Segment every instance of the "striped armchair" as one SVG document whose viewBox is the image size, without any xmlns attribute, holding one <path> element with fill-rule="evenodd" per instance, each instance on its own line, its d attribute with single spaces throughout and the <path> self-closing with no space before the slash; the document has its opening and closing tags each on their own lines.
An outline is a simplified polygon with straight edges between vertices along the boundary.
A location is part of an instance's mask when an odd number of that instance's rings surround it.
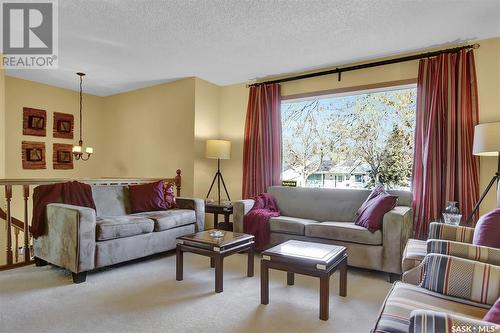
<svg viewBox="0 0 500 333">
<path fill-rule="evenodd" d="M 404 250 L 402 262 L 402 269 L 403 273 L 402 280 L 407 283 L 418 285 L 422 278 L 422 262 L 428 253 L 437 253 L 446 254 L 487 263 L 500 264 L 500 249 L 471 245 L 475 228 L 449 225 L 442 223 L 432 222 L 430 226 L 428 240 L 424 241 L 415 239 L 409 239 Z"/>
<path fill-rule="evenodd" d="M 500 266 L 447 255 L 430 253 L 426 256 L 423 262 L 425 274 L 419 287 L 411 284 L 400 282 L 396 282 L 387 296 L 378 319 L 372 332 L 380 333 L 395 332 L 475 332 L 472 327 L 479 325 L 493 329 L 483 332 L 500 332 L 500 326 L 481 320 L 500 295 Z M 457 329 L 458 324 L 462 327 L 469 327 L 469 331 L 461 331 Z"/>
<path fill-rule="evenodd" d="M 425 242 L 426 248 L 426 255 L 431 254 L 442 254 L 476 261 L 496 265 L 500 265 L 500 249 L 476 245 L 447 240 L 434 239 L 430 239 Z M 423 278 L 425 265 L 421 262 L 417 266 L 410 269 L 403 273 L 402 281 L 408 283 L 419 285 Z"/>
</svg>

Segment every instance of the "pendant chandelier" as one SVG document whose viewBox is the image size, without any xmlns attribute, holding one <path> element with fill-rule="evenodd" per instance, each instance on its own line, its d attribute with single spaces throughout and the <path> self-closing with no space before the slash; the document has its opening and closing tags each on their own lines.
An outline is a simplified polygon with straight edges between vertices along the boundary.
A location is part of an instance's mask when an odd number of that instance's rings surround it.
<svg viewBox="0 0 500 333">
<path fill-rule="evenodd" d="M 82 131 L 82 117 L 83 95 L 82 88 L 83 76 L 85 76 L 85 73 L 80 72 L 76 73 L 79 77 L 80 82 L 79 105 L 79 133 L 80 137 L 78 145 L 73 146 L 72 150 L 74 158 L 77 160 L 81 160 L 85 161 L 89 159 L 91 154 L 93 154 L 93 148 L 89 147 L 83 148 Z"/>
</svg>

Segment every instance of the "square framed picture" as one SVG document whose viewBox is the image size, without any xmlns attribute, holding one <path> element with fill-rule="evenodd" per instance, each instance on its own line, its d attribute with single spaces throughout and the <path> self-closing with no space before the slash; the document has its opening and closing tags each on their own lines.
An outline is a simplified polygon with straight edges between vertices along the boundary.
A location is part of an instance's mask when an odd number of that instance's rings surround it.
<svg viewBox="0 0 500 333">
<path fill-rule="evenodd" d="M 43 157 L 43 154 L 42 149 L 38 148 L 28 148 L 26 151 L 26 155 L 27 161 L 32 162 L 38 162 L 42 161 Z"/>
<path fill-rule="evenodd" d="M 65 113 L 54 112 L 53 135 L 54 138 L 73 139 L 74 121 L 74 115 Z"/>
<path fill-rule="evenodd" d="M 73 165 L 72 144 L 65 144 L 53 143 L 53 169 L 73 169 Z"/>
<path fill-rule="evenodd" d="M 46 136 L 46 110 L 37 109 L 33 108 L 23 107 L 23 135 Z"/>
<path fill-rule="evenodd" d="M 45 143 L 41 142 L 22 141 L 22 163 L 23 169 L 46 169 L 45 154 Z"/>
</svg>

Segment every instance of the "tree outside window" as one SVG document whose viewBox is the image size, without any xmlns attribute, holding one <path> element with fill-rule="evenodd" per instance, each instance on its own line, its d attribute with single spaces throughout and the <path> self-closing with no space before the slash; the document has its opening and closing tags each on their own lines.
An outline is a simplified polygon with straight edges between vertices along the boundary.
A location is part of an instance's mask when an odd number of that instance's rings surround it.
<svg viewBox="0 0 500 333">
<path fill-rule="evenodd" d="M 370 188 L 379 183 L 394 189 L 408 189 L 411 182 L 416 103 L 416 86 L 395 87 L 381 91 L 374 91 L 338 96 L 317 97 L 304 100 L 283 100 L 281 107 L 282 117 L 283 167 L 282 180 L 296 180 L 300 186 L 352 188 Z"/>
</svg>

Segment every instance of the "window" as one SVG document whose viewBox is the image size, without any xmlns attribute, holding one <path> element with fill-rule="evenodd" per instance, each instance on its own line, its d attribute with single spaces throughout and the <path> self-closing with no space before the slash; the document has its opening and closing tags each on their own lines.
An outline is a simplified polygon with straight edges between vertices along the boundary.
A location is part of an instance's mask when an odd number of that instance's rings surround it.
<svg viewBox="0 0 500 333">
<path fill-rule="evenodd" d="M 283 180 L 296 180 L 299 186 L 353 188 L 370 188 L 378 182 L 389 188 L 398 189 L 409 189 L 411 181 L 416 104 L 416 84 L 372 90 L 303 98 L 292 100 L 283 100 L 281 105 L 282 121 Z"/>
</svg>

